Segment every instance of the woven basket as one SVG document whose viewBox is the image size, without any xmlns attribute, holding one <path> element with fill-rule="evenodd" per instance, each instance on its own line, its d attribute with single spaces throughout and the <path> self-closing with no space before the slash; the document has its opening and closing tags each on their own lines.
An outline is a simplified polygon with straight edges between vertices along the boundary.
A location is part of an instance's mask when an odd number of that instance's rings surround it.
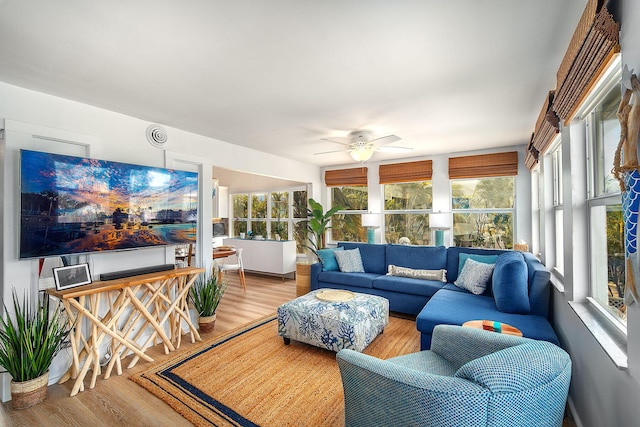
<svg viewBox="0 0 640 427">
<path fill-rule="evenodd" d="M 49 370 L 46 373 L 34 379 L 20 382 L 11 381 L 10 385 L 13 409 L 25 409 L 35 405 L 45 399 L 47 395 L 47 388 L 49 376 Z"/>
<path fill-rule="evenodd" d="M 208 333 L 213 331 L 215 326 L 216 314 L 212 315 L 214 316 L 199 317 L 198 325 L 199 329 L 199 332 L 204 333 Z"/>
</svg>

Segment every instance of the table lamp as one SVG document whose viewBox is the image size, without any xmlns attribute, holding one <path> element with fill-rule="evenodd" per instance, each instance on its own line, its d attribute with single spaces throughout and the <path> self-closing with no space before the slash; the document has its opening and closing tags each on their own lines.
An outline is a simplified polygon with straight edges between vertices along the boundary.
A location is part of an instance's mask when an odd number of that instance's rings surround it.
<svg viewBox="0 0 640 427">
<path fill-rule="evenodd" d="M 451 226 L 451 213 L 445 212 L 439 212 L 437 213 L 431 213 L 429 216 L 429 227 L 433 230 L 435 230 L 435 246 L 444 246 L 444 230 L 448 230 Z"/>
<path fill-rule="evenodd" d="M 367 244 L 375 244 L 375 228 L 380 227 L 380 215 L 382 214 L 376 213 L 367 213 L 361 215 L 361 222 L 362 226 L 367 228 Z"/>
</svg>

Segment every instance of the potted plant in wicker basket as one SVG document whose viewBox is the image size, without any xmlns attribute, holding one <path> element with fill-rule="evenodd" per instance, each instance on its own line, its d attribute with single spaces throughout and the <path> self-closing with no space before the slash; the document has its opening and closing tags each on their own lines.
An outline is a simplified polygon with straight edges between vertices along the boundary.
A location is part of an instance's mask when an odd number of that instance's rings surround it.
<svg viewBox="0 0 640 427">
<path fill-rule="evenodd" d="M 304 222 L 306 227 L 308 243 L 305 247 L 314 254 L 315 258 L 318 258 L 318 250 L 325 248 L 326 236 L 326 231 L 331 228 L 329 225 L 331 218 L 336 212 L 343 208 L 340 206 L 336 206 L 325 212 L 321 204 L 312 198 L 308 199 L 309 207 L 306 212 L 308 219 Z M 296 295 L 300 296 L 310 292 L 310 277 L 311 265 L 307 257 L 307 262 L 302 262 L 296 263 Z"/>
<path fill-rule="evenodd" d="M 207 272 L 199 277 L 190 289 L 189 298 L 197 312 L 199 317 L 198 322 L 200 332 L 206 333 L 211 332 L 214 328 L 216 317 L 216 310 L 222 297 L 227 289 L 228 283 L 222 279 L 217 268 L 214 268 L 213 271 Z"/>
<path fill-rule="evenodd" d="M 39 301 L 35 307 L 30 302 L 26 296 L 20 302 L 14 290 L 13 295 L 13 311 L 9 311 L 4 304 L 7 319 L 0 317 L 0 364 L 12 377 L 11 385 L 12 405 L 14 409 L 24 409 L 34 405 L 45 399 L 48 382 L 50 364 L 58 352 L 66 343 L 70 328 L 62 315 L 60 305 L 51 314 L 47 303 Z"/>
</svg>

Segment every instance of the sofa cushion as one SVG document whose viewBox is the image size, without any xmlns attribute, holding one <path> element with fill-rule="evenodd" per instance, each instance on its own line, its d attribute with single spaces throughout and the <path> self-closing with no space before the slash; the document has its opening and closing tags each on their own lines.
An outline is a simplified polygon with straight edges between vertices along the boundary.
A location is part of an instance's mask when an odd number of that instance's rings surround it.
<svg viewBox="0 0 640 427">
<path fill-rule="evenodd" d="M 366 273 L 386 274 L 387 265 L 386 262 L 386 245 L 380 244 L 354 243 L 352 242 L 340 242 L 337 247 L 342 247 L 346 250 L 358 248 L 360 252 L 364 269 Z"/>
<path fill-rule="evenodd" d="M 419 279 L 405 277 L 389 276 L 386 275 L 380 276 L 373 280 L 373 288 L 396 292 L 425 296 L 429 297 L 433 295 L 444 286 L 444 283 L 440 281 Z"/>
<path fill-rule="evenodd" d="M 430 335 L 436 325 L 441 324 L 461 325 L 470 320 L 491 320 L 506 323 L 521 330 L 525 337 L 549 341 L 559 346 L 558 339 L 553 329 L 546 318 L 542 316 L 508 313 L 497 311 L 493 296 L 479 295 L 474 295 L 468 292 L 460 292 L 443 289 L 437 292 L 428 302 L 416 318 L 416 326 L 421 333 Z"/>
<path fill-rule="evenodd" d="M 340 247 L 334 248 L 321 249 L 317 251 L 318 256 L 322 264 L 322 271 L 339 271 L 339 266 L 336 259 L 334 252 L 337 250 L 342 250 L 345 248 Z"/>
<path fill-rule="evenodd" d="M 402 277 L 407 277 L 426 280 L 435 280 L 439 281 L 446 282 L 446 270 L 442 269 L 434 270 L 412 269 L 412 268 L 389 265 L 387 275 Z"/>
<path fill-rule="evenodd" d="M 461 272 L 454 284 L 459 287 L 467 290 L 476 295 L 482 295 L 486 290 L 493 273 L 494 264 L 475 261 L 474 259 L 467 259 Z"/>
<path fill-rule="evenodd" d="M 365 272 L 362 262 L 361 254 L 358 248 L 349 250 L 335 251 L 334 253 L 341 272 L 352 273 L 361 272 Z"/>
<path fill-rule="evenodd" d="M 481 255 L 475 254 L 461 253 L 459 256 L 458 272 L 459 276 L 463 270 L 465 264 L 468 259 L 471 259 L 479 263 L 490 264 L 494 264 L 499 256 L 497 255 Z"/>
<path fill-rule="evenodd" d="M 389 244 L 386 248 L 386 269 L 388 265 L 393 265 L 415 269 L 436 270 L 441 269 L 445 269 L 447 249 L 445 247 L 423 246 L 410 246 Z"/>
<path fill-rule="evenodd" d="M 492 291 L 497 308 L 502 312 L 526 314 L 530 312 L 530 307 L 528 289 L 528 281 L 527 266 L 521 253 L 513 251 L 500 255 L 496 261 L 493 273 Z"/>
<path fill-rule="evenodd" d="M 472 248 L 460 247 L 447 247 L 447 261 L 446 261 L 447 277 L 448 281 L 452 283 L 456 280 L 460 272 L 460 255 L 464 254 L 487 255 L 499 255 L 506 252 L 505 250 Z"/>
<path fill-rule="evenodd" d="M 373 280 L 380 276 L 376 274 L 368 273 L 346 273 L 331 271 L 326 272 L 320 272 L 318 275 L 318 282 L 331 283 L 342 285 L 373 289 Z"/>
</svg>

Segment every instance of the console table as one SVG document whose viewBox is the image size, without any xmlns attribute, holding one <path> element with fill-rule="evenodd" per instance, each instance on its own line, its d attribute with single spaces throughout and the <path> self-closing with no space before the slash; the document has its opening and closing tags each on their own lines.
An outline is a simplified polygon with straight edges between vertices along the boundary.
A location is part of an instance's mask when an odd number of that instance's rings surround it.
<svg viewBox="0 0 640 427">
<path fill-rule="evenodd" d="M 111 358 L 105 370 L 104 378 L 108 379 L 115 365 L 118 376 L 122 373 L 121 360 L 131 352 L 135 355 L 127 367 L 132 368 L 140 358 L 149 361 L 154 361 L 144 351 L 158 339 L 164 344 L 165 353 L 179 348 L 182 335 L 181 322 L 184 321 L 188 327 L 192 343 L 201 340 L 197 329 L 190 320 L 187 299 L 189 290 L 199 275 L 206 270 L 202 268 L 187 267 L 178 269 L 129 277 L 107 281 L 98 281 L 88 285 L 60 291 L 53 289 L 46 290 L 50 295 L 60 299 L 66 311 L 69 323 L 73 328 L 70 340 L 73 356 L 73 360 L 69 375 L 75 382 L 71 392 L 71 397 L 84 390 L 84 379 L 91 367 L 93 372 L 89 388 L 94 388 L 97 377 L 101 373 L 99 346 L 107 336 L 111 338 Z M 152 331 L 150 336 L 142 343 L 137 342 L 148 327 Z M 88 330 L 85 337 L 82 325 L 84 318 L 88 321 Z"/>
</svg>

